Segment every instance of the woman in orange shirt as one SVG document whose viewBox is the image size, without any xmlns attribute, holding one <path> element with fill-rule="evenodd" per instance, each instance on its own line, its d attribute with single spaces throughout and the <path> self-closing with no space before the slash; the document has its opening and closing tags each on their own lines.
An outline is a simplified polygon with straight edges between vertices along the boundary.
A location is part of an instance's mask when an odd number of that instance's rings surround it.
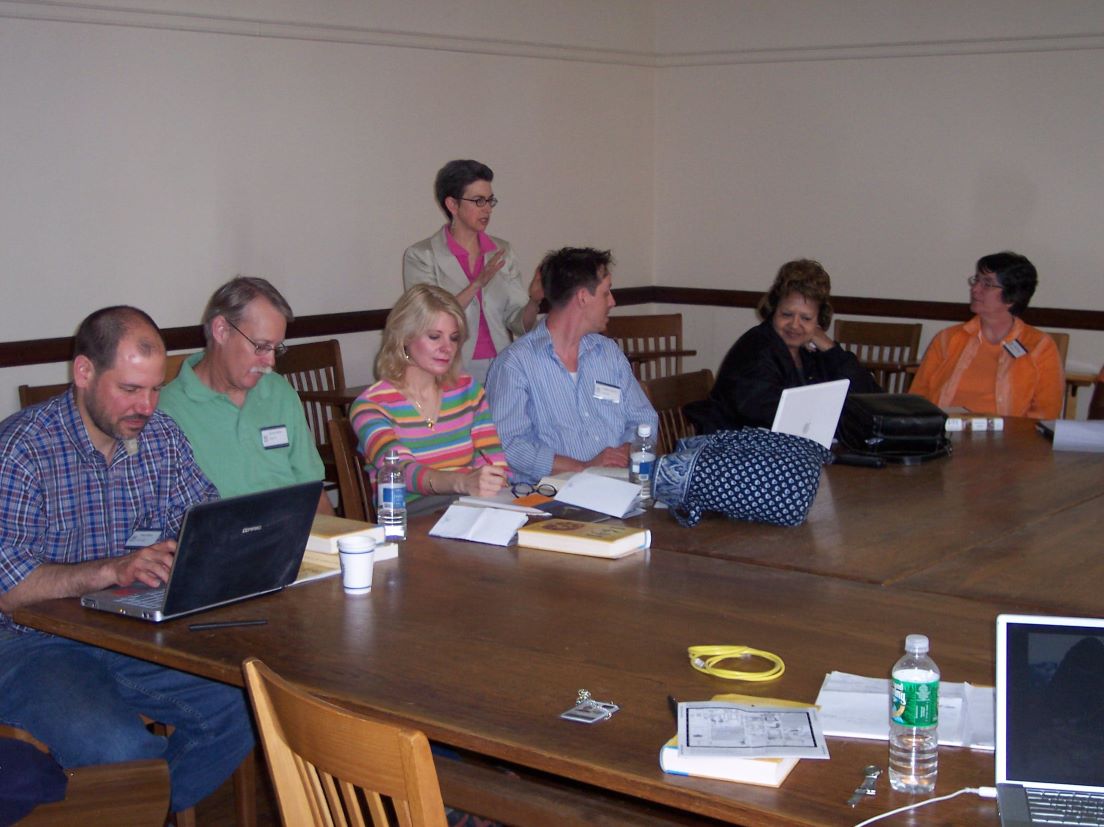
<svg viewBox="0 0 1104 827">
<path fill-rule="evenodd" d="M 974 276 L 970 277 L 970 309 L 975 315 L 970 321 L 940 331 L 928 348 L 909 392 L 923 395 L 942 408 L 963 408 L 977 413 L 1047 419 L 1060 417 L 1064 393 L 1064 378 L 1059 352 L 1051 337 L 1022 321 L 1021 317 L 1035 291 L 1038 280 L 1036 268 L 1026 257 L 1008 251 L 979 258 Z"/>
</svg>

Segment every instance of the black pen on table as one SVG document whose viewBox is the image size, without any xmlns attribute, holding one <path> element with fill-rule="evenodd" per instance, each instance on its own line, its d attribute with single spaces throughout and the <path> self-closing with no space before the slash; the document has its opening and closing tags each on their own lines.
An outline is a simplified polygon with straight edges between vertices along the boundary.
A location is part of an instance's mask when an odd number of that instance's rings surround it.
<svg viewBox="0 0 1104 827">
<path fill-rule="evenodd" d="M 239 620 L 195 623 L 189 625 L 189 631 L 201 631 L 228 628 L 266 625 L 268 623 L 267 619 L 250 619 L 246 620 Z"/>
</svg>

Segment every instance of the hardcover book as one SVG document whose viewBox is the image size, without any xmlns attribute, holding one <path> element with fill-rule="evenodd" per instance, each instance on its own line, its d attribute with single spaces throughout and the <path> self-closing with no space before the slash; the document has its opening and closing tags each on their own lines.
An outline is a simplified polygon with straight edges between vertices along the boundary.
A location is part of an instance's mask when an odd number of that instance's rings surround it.
<svg viewBox="0 0 1104 827">
<path fill-rule="evenodd" d="M 522 527 L 518 531 L 518 545 L 527 547 L 552 551 L 609 558 L 622 557 L 650 546 L 651 537 L 650 531 L 621 524 L 583 522 L 575 520 L 553 518 Z"/>
</svg>

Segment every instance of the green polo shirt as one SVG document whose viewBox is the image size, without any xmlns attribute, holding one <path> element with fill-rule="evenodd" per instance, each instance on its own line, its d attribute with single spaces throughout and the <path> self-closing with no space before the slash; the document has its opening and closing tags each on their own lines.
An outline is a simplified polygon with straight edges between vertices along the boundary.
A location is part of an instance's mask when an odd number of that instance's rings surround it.
<svg viewBox="0 0 1104 827">
<path fill-rule="evenodd" d="M 322 480 L 324 469 L 298 395 L 284 377 L 274 373 L 264 375 L 255 387 L 247 393 L 244 405 L 240 409 L 224 394 L 208 388 L 195 374 L 193 368 L 204 355 L 199 352 L 184 362 L 177 378 L 164 388 L 160 397 L 159 408 L 173 417 L 188 438 L 200 467 L 224 498 L 307 481 Z"/>
</svg>

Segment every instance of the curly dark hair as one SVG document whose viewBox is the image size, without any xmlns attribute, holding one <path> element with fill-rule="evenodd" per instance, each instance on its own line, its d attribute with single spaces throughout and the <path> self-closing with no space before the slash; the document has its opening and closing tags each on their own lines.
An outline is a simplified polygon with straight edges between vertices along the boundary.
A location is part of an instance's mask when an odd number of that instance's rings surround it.
<svg viewBox="0 0 1104 827">
<path fill-rule="evenodd" d="M 829 300 L 831 289 L 831 278 L 818 261 L 806 259 L 798 259 L 786 263 L 780 268 L 770 289 L 761 299 L 757 307 L 760 318 L 766 320 L 772 318 L 779 304 L 792 292 L 798 293 L 819 306 L 817 320 L 818 324 L 822 329 L 827 330 L 832 318 L 833 311 Z"/>
</svg>

